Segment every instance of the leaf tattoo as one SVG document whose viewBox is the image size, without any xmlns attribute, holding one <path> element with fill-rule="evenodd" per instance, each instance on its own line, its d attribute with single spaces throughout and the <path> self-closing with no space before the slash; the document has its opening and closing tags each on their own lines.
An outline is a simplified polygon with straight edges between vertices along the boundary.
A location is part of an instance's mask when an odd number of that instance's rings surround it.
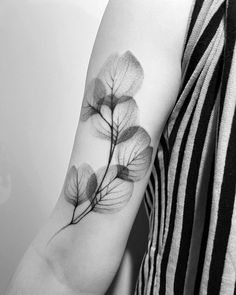
<svg viewBox="0 0 236 295">
<path fill-rule="evenodd" d="M 64 188 L 64 194 L 65 200 L 73 206 L 73 211 L 70 222 L 57 231 L 50 239 L 48 242 L 48 245 L 56 235 L 69 226 L 76 224 L 76 210 L 78 206 L 87 201 L 91 201 L 93 195 L 97 187 L 97 179 L 94 174 L 94 172 L 90 165 L 84 163 L 77 169 L 74 165 L 70 167 L 67 174 L 65 183 Z"/>
<path fill-rule="evenodd" d="M 151 139 L 147 132 L 146 132 L 144 128 L 135 126 L 137 130 L 129 140 L 120 144 L 117 149 L 117 161 L 121 168 L 120 169 L 119 177 L 125 180 L 138 181 L 142 179 L 145 175 L 151 163 L 153 149 L 150 145 Z M 124 167 L 124 174 L 122 171 L 122 167 Z M 128 129 L 127 132 L 128 134 Z"/>
<path fill-rule="evenodd" d="M 112 213 L 118 211 L 123 208 L 125 204 L 129 201 L 133 191 L 133 183 L 127 182 L 118 177 L 118 165 L 113 165 L 109 167 L 109 168 L 104 178 L 101 186 L 98 192 L 97 197 L 97 202 L 94 207 L 94 212 L 105 213 Z M 97 175 L 98 182 L 101 182 L 102 178 L 104 174 L 105 167 L 98 170 Z"/>
<path fill-rule="evenodd" d="M 77 170 L 75 166 L 72 166 L 69 171 L 66 180 L 64 192 L 65 196 L 65 198 L 68 202 L 74 206 L 74 212 L 78 206 L 86 201 L 91 199 L 92 196 L 96 189 L 97 185 L 96 178 L 93 178 L 93 169 L 88 165 L 89 164 L 83 163 Z M 91 178 L 95 181 L 90 181 L 90 183 L 89 187 L 87 187 L 87 183 L 89 178 Z M 72 217 L 71 223 L 73 223 L 73 221 L 74 213 Z"/>
<path fill-rule="evenodd" d="M 130 51 L 126 51 L 123 55 L 120 56 L 116 53 L 111 55 L 106 62 L 97 77 L 103 82 L 108 95 L 114 95 L 118 99 L 125 96 L 132 97 L 135 95 L 141 86 L 143 79 L 143 70 L 139 62 L 136 58 Z"/>
<path fill-rule="evenodd" d="M 80 118 L 83 122 L 90 120 L 92 124 L 95 136 L 110 142 L 110 147 L 107 164 L 94 172 L 91 166 L 85 163 L 78 167 L 72 166 L 68 171 L 64 187 L 64 193 L 65 199 L 73 208 L 70 222 L 53 235 L 50 241 L 60 232 L 67 227 L 79 223 L 89 212 L 104 213 L 113 213 L 121 210 L 129 201 L 133 193 L 134 183 L 141 180 L 146 174 L 151 164 L 153 152 L 153 148 L 150 144 L 152 140 L 146 130 L 139 125 L 138 107 L 134 97 L 142 85 L 144 75 L 142 67 L 138 60 L 130 51 L 126 51 L 124 54 L 120 55 L 116 53 L 111 55 L 107 60 L 97 76 L 89 84 L 86 89 L 82 106 Z M 78 209 L 82 203 L 86 204 L 82 212 Z M 111 165 L 112 158 L 117 163 Z"/>
</svg>

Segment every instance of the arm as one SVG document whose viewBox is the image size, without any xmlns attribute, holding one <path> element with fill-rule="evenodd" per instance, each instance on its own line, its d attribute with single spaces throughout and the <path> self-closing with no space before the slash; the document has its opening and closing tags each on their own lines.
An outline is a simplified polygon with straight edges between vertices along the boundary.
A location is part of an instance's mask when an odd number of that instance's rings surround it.
<svg viewBox="0 0 236 295">
<path fill-rule="evenodd" d="M 119 266 L 133 222 L 141 202 L 150 174 L 160 136 L 167 118 L 175 102 L 180 80 L 180 61 L 189 7 L 184 0 L 179 1 L 178 5 L 168 1 L 163 4 L 156 0 L 143 1 L 139 0 L 114 0 L 109 2 L 95 42 L 87 74 L 84 97 L 71 158 L 62 192 L 50 219 L 32 243 L 25 255 L 13 279 L 7 295 L 64 294 L 104 294 L 109 286 Z M 186 8 L 179 16 L 175 11 L 181 5 Z"/>
</svg>

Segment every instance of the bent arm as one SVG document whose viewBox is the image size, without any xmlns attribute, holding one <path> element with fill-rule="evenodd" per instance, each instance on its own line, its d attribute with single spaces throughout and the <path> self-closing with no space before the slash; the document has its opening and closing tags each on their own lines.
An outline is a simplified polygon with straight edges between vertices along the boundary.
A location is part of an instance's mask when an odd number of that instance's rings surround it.
<svg viewBox="0 0 236 295">
<path fill-rule="evenodd" d="M 7 295 L 22 294 L 27 295 L 46 294 L 104 294 L 109 286 L 119 266 L 133 222 L 141 202 L 149 178 L 161 133 L 170 112 L 175 102 L 180 82 L 180 61 L 189 6 L 182 0 L 179 4 L 186 8 L 180 17 L 175 11 L 177 4 L 168 3 L 167 7 L 158 1 L 125 0 L 109 2 L 99 30 L 90 60 L 87 76 L 83 101 L 72 154 L 62 191 L 56 206 L 49 220 L 37 236 L 26 253 L 13 279 Z"/>
</svg>

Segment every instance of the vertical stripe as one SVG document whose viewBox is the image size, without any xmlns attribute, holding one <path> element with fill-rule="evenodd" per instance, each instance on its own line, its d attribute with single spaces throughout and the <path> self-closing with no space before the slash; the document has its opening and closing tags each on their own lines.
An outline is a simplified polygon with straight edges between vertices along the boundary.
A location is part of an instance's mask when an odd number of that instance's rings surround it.
<svg viewBox="0 0 236 295">
<path fill-rule="evenodd" d="M 184 155 L 183 159 L 181 163 L 181 167 L 180 174 L 176 174 L 175 178 L 179 178 L 177 190 L 177 205 L 175 222 L 171 248 L 170 253 L 167 270 L 168 281 L 167 287 L 170 292 L 172 292 L 174 285 L 174 278 L 176 271 L 176 267 L 182 231 L 183 221 L 183 215 L 184 203 L 187 197 L 194 209 L 195 199 L 195 194 L 186 194 L 186 189 L 188 173 L 190 164 L 191 156 L 193 150 L 194 144 L 194 139 L 196 135 L 197 127 L 199 123 L 199 115 L 201 112 L 206 94 L 206 90 L 208 89 L 211 76 L 218 59 L 221 52 L 220 47 L 218 51 L 218 46 L 215 46 L 217 54 L 213 52 L 209 57 L 207 63 L 209 67 L 204 71 L 205 80 L 204 78 L 203 83 L 201 86 L 201 90 L 199 95 L 197 95 L 198 99 L 194 108 L 192 112 L 193 117 L 191 120 L 191 126 L 188 133 L 184 150 Z M 187 233 L 183 233 L 186 237 L 191 239 L 191 235 L 187 237 Z M 189 227 L 189 223 L 184 225 Z M 190 185 L 194 187 L 194 184 Z M 190 210 L 190 207 L 186 210 Z"/>
<path fill-rule="evenodd" d="M 212 167 L 211 168 L 209 184 L 207 197 L 206 212 L 205 218 L 204 229 L 202 237 L 200 253 L 198 267 L 196 278 L 194 291 L 194 295 L 199 295 L 200 293 L 200 288 L 203 270 L 207 245 L 207 239 L 209 234 L 210 222 L 211 208 L 213 193 L 213 184 L 215 165 L 215 156 L 213 155 Z"/>
<path fill-rule="evenodd" d="M 159 245 L 158 242 L 160 238 L 160 234 L 161 218 L 162 207 L 161 200 L 161 187 L 159 184 L 161 184 L 160 167 L 158 162 L 155 167 L 156 167 L 156 172 L 158 181 L 158 192 L 157 196 L 158 200 L 158 232 L 155 240 L 154 241 L 155 245 L 154 250 L 153 263 L 152 274 L 151 272 L 150 286 L 147 294 L 153 294 L 154 288 L 154 284 L 156 273 L 156 264 L 158 252 L 159 251 L 158 246 Z"/>
<path fill-rule="evenodd" d="M 236 171 L 235 167 L 236 151 L 236 113 L 234 113 L 233 126 L 231 130 L 231 135 L 229 140 L 226 161 L 224 171 L 224 176 L 221 191 L 221 196 L 219 204 L 218 219 L 213 248 L 212 257 L 210 268 L 209 278 L 208 285 L 208 294 L 219 294 L 220 290 L 223 271 L 228 242 L 231 225 L 231 221 L 233 210 L 234 203 L 235 199 L 235 191 Z"/>
<path fill-rule="evenodd" d="M 184 205 L 182 234 L 181 237 L 180 246 L 177 264 L 176 271 L 174 286 L 174 291 L 178 294 L 182 294 L 184 289 L 185 278 L 186 274 L 188 258 L 190 248 L 190 244 L 192 233 L 193 222 L 194 218 L 195 200 L 197 182 L 199 175 L 199 168 L 202 155 L 202 152 L 207 130 L 207 125 L 210 119 L 210 117 L 215 101 L 219 87 L 219 70 L 221 70 L 221 59 L 217 65 L 215 69 L 211 80 L 207 89 L 207 92 L 200 116 L 197 131 L 194 139 L 194 143 L 189 170 L 187 178 L 187 182 L 185 194 L 186 196 Z"/>
<path fill-rule="evenodd" d="M 225 259 L 231 226 L 235 196 L 236 170 L 236 115 L 235 111 L 236 97 L 235 98 L 236 90 L 234 74 L 236 69 L 235 60 L 231 68 L 232 64 L 236 37 L 236 23 L 235 19 L 236 11 L 236 5 L 235 1 L 230 1 L 229 0 L 227 10 L 226 37 L 224 74 L 222 95 L 220 119 L 224 120 L 225 106 L 229 105 L 234 108 L 233 118 L 231 127 L 227 127 L 232 129 L 229 138 L 227 152 L 225 162 L 224 172 L 219 203 L 218 217 L 214 242 L 209 275 L 208 290 L 220 291 L 221 284 L 221 280 L 223 273 Z M 230 91 L 226 86 L 230 86 Z M 228 104 L 227 100 L 231 100 Z M 231 113 L 227 112 L 227 116 Z"/>
<path fill-rule="evenodd" d="M 202 55 L 205 51 L 208 45 L 214 36 L 217 29 L 221 21 L 224 11 L 224 3 L 223 3 L 216 12 L 208 24 L 206 28 L 200 38 L 199 41 L 195 47 L 191 57 L 191 60 L 188 66 L 188 68 L 184 78 L 184 85 L 186 85 L 192 73 L 196 67 Z"/>
<path fill-rule="evenodd" d="M 169 157 L 169 153 L 166 141 L 163 135 L 161 138 L 161 144 L 163 151 L 163 158 L 164 162 L 163 169 L 163 175 L 164 181 L 163 179 L 164 185 L 164 192 L 162 198 L 163 200 L 164 198 L 164 209 L 162 213 L 163 215 L 162 225 L 163 227 L 162 240 L 161 244 L 163 245 L 164 240 L 165 230 L 166 216 L 167 210 L 168 192 L 168 187 L 167 189 L 168 183 L 168 173 Z"/>
<path fill-rule="evenodd" d="M 236 238 L 236 130 L 236 56 L 235 44 L 236 36 L 236 0 L 194 0 L 188 22 L 181 62 L 182 74 L 182 80 L 176 102 L 171 112 L 161 137 L 154 164 L 154 168 L 145 195 L 145 204 L 149 218 L 150 229 L 148 247 L 141 266 L 139 277 L 136 287 L 135 295 L 173 294 L 182 295 L 203 294 L 236 295 L 236 252 L 235 248 Z"/>
<path fill-rule="evenodd" d="M 182 92 L 180 92 L 174 108 L 169 118 L 168 122 L 169 144 L 169 148 L 171 152 L 173 146 L 175 142 L 176 136 L 181 125 L 184 117 L 189 113 L 189 109 L 193 107 L 194 104 L 197 99 L 197 95 L 200 90 L 200 85 L 202 85 L 204 78 L 203 72 L 205 71 L 206 63 L 211 52 L 214 46 L 215 41 L 216 40 L 212 39 L 198 64 Z M 197 83 L 199 91 L 195 89 Z"/>
<path fill-rule="evenodd" d="M 194 286 L 196 278 L 198 264 L 199 260 L 201 240 L 203 232 L 204 227 L 206 210 L 207 195 L 207 187 L 209 183 L 212 159 L 213 155 L 212 150 L 214 150 L 215 136 L 216 130 L 215 125 L 217 117 L 217 110 L 219 98 L 217 96 L 217 100 L 214 106 L 208 126 L 207 131 L 206 139 L 204 144 L 202 156 L 200 165 L 199 170 L 199 176 L 196 191 L 196 195 L 194 217 L 193 231 L 191 239 L 190 251 L 189 256 L 186 274 L 185 284 L 184 291 L 184 295 L 194 294 Z"/>
<path fill-rule="evenodd" d="M 221 120 L 223 110 L 224 102 L 226 95 L 227 86 L 230 72 L 231 68 L 231 65 L 233 57 L 233 53 L 235 45 L 236 35 L 236 25 L 235 21 L 236 13 L 236 5 L 235 1 L 230 0 L 232 1 L 228 1 L 227 9 L 226 28 L 226 34 L 225 39 L 226 37 L 226 42 L 224 56 L 224 61 L 223 76 L 221 90 L 222 94 L 222 98 L 220 110 L 220 118 Z"/>
<path fill-rule="evenodd" d="M 172 205 L 171 209 L 170 222 L 168 230 L 168 233 L 165 247 L 161 264 L 161 272 L 160 291 L 159 291 L 161 295 L 166 293 L 166 273 L 169 256 L 173 234 L 174 228 L 174 223 L 176 214 L 177 200 L 177 193 L 179 182 L 179 177 L 175 177 L 174 187 Z M 178 163 L 177 165 L 176 174 L 179 175 L 181 170 L 183 157 L 184 155 L 184 149 L 186 144 L 188 132 L 189 132 L 193 115 L 193 112 L 192 114 L 186 128 L 180 148 L 179 155 Z"/>
<path fill-rule="evenodd" d="M 175 140 L 175 149 L 176 150 L 172 151 L 171 158 L 174 157 L 177 161 L 176 165 L 171 159 L 170 168 L 171 174 L 167 176 L 171 182 L 173 177 L 174 187 L 175 190 L 172 194 L 171 187 L 168 188 L 168 193 L 173 195 L 173 199 L 172 216 L 173 220 L 171 222 L 169 226 L 169 236 L 166 250 L 170 247 L 175 250 L 178 246 L 178 241 L 175 240 L 173 236 L 174 224 L 176 221 L 176 212 L 177 193 L 179 188 L 180 182 L 179 178 L 181 173 L 183 169 L 182 165 L 183 159 L 182 159 L 186 146 L 187 139 L 189 135 L 189 129 L 186 134 L 185 120 L 188 124 L 190 129 L 191 122 L 196 104 L 194 104 L 193 98 L 197 101 L 199 91 L 200 93 L 202 83 L 204 82 L 204 78 L 207 72 L 208 68 L 204 68 L 204 70 L 201 74 L 194 89 L 192 89 L 189 95 L 192 99 L 191 103 L 192 105 L 190 109 L 184 113 L 184 121 L 182 118 L 181 124 L 178 130 L 176 130 L 177 134 L 176 136 L 177 140 Z M 173 275 L 175 275 L 170 273 L 175 271 L 174 265 L 175 257 L 171 256 L 170 258 L 171 260 L 168 267 L 169 271 L 167 275 L 170 276 L 168 286 L 171 293 L 171 286 L 173 283 Z M 206 63 L 208 67 L 211 65 L 211 61 L 210 56 L 214 58 L 214 55 L 212 52 Z M 162 264 L 162 273 L 167 271 L 165 267 Z M 169 258 L 170 248 L 164 256 L 165 260 L 165 255 Z M 180 194 L 179 199 L 184 197 Z M 182 151 L 178 149 L 182 147 Z M 192 117 L 188 118 L 189 114 Z M 169 262 L 165 261 L 166 265 Z M 173 170 L 175 174 L 173 176 Z M 173 128 L 173 132 L 175 131 Z M 163 288 L 164 282 L 162 288 Z"/>
<path fill-rule="evenodd" d="M 196 0 L 194 4 L 193 10 L 191 14 L 191 19 L 188 29 L 187 36 L 185 42 L 186 46 L 187 45 L 192 31 L 196 22 L 198 15 L 199 14 L 203 4 L 204 0 Z M 185 48 L 186 50 L 186 47 Z"/>
<path fill-rule="evenodd" d="M 210 290 L 219 289 L 221 284 L 221 277 L 224 266 L 223 263 L 226 249 L 225 249 L 228 238 L 222 243 L 222 251 L 216 248 L 220 246 L 219 239 L 220 241 L 219 233 L 224 230 L 220 229 L 223 225 L 219 223 L 224 220 L 220 213 L 227 209 L 223 206 L 232 206 L 232 199 L 231 195 L 227 196 L 222 194 L 222 188 L 224 191 L 224 183 L 230 176 L 229 174 L 225 175 L 225 169 L 227 169 L 228 148 L 229 148 L 231 126 L 234 114 L 235 104 L 235 91 L 232 92 L 232 88 L 235 83 L 228 83 L 228 79 L 233 79 L 235 74 L 235 67 L 233 73 L 231 67 L 232 54 L 234 53 L 231 47 L 232 42 L 228 44 L 226 39 L 224 58 L 224 62 L 228 64 L 230 68 L 228 69 L 224 68 L 222 83 L 222 87 L 225 86 L 226 91 L 222 88 L 221 99 L 221 105 L 219 121 L 219 128 L 217 145 L 216 164 L 216 168 L 214 180 L 214 187 L 212 207 L 212 212 L 210 224 L 210 231 L 209 235 L 202 281 L 201 289 L 210 288 Z M 230 224 L 231 222 L 225 225 L 225 234 L 228 235 Z M 217 257 L 219 252 L 222 252 L 219 256 L 219 267 L 215 270 Z M 212 271 L 219 274 L 215 279 L 212 276 Z M 229 35 L 228 28 L 226 34 Z M 233 161 L 232 157 L 229 161 Z M 228 198 L 230 202 L 227 202 Z M 230 209 L 228 209 L 230 214 Z M 228 203 L 224 204 L 224 202 Z"/>
<path fill-rule="evenodd" d="M 188 34 L 189 36 L 188 40 L 185 46 L 185 50 L 183 54 L 182 61 L 182 74 L 184 74 L 188 66 L 190 58 L 189 57 L 191 56 L 195 46 L 201 34 L 201 31 L 203 27 L 203 23 L 204 23 L 209 11 L 212 4 L 212 0 L 209 1 L 203 1 L 200 9 L 196 9 L 195 12 L 199 14 L 197 15 L 196 16 L 196 20 L 193 25 Z M 195 7 L 197 4 L 197 0 L 195 0 Z"/>
</svg>

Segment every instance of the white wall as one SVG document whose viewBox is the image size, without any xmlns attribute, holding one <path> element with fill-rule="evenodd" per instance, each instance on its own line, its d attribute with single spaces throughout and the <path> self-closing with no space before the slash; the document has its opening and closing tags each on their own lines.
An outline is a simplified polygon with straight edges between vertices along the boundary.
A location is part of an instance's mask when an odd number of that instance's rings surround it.
<svg viewBox="0 0 236 295">
<path fill-rule="evenodd" d="M 86 71 L 92 47 L 102 14 L 108 0 L 0 0 L 0 7 L 0 294 L 3 294 L 7 284 L 25 250 L 51 211 L 58 197 L 64 178 L 71 151 L 83 94 Z"/>
</svg>

